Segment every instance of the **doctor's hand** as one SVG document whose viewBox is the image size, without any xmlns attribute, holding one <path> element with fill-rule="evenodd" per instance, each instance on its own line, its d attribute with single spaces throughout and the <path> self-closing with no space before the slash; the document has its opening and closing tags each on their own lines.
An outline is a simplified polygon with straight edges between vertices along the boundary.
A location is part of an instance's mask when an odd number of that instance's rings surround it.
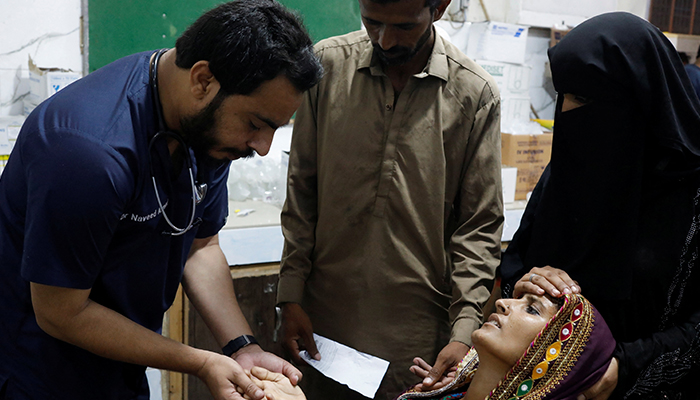
<svg viewBox="0 0 700 400">
<path fill-rule="evenodd" d="M 284 303 L 282 306 L 282 345 L 289 354 L 294 362 L 301 365 L 306 365 L 299 355 L 301 350 L 306 350 L 313 359 L 320 360 L 321 356 L 317 349 L 313 336 L 313 328 L 309 318 L 299 303 Z"/>
<path fill-rule="evenodd" d="M 260 400 L 264 399 L 264 392 L 260 387 L 256 386 L 244 370 L 243 367 L 231 358 L 217 353 L 211 352 L 206 358 L 204 364 L 194 374 L 206 384 L 215 400 L 243 400 L 244 398 L 240 392 L 244 393 L 249 399 L 256 400 Z"/>
<path fill-rule="evenodd" d="M 516 282 L 513 292 L 513 297 L 518 298 L 527 293 L 538 295 L 543 295 L 545 292 L 554 297 L 559 297 L 566 294 L 581 294 L 581 289 L 577 282 L 572 279 L 565 271 L 549 266 L 541 268 L 534 267 L 526 274 Z"/>
<path fill-rule="evenodd" d="M 240 366 L 246 370 L 250 370 L 256 367 L 260 367 L 275 373 L 281 374 L 289 379 L 292 385 L 297 385 L 302 377 L 302 373 L 289 362 L 271 353 L 263 351 L 258 345 L 250 345 L 241 349 L 231 356 Z"/>
</svg>

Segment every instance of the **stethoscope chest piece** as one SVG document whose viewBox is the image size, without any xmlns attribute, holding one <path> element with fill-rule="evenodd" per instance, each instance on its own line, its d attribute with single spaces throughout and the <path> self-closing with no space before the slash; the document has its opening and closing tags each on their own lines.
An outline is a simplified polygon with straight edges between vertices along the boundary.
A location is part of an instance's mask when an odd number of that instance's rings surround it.
<svg viewBox="0 0 700 400">
<path fill-rule="evenodd" d="M 200 204 L 204 199 L 206 196 L 208 189 L 208 187 L 206 183 L 203 183 L 195 185 L 195 198 L 196 204 Z"/>
</svg>

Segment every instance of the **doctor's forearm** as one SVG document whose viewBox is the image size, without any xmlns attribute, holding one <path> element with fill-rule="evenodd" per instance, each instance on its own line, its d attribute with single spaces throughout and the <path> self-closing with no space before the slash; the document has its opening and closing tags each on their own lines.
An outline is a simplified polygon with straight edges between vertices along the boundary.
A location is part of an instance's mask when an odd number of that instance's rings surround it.
<svg viewBox="0 0 700 400">
<path fill-rule="evenodd" d="M 221 347 L 225 346 L 229 341 L 243 335 L 252 335 L 252 331 L 237 302 L 229 267 L 224 255 L 218 243 L 218 236 L 196 241 L 186 264 L 182 284 L 189 299 L 199 313 Z"/>
<path fill-rule="evenodd" d="M 79 306 L 75 307 L 75 293 L 84 291 L 40 285 L 32 283 L 32 298 L 39 326 L 48 334 L 60 340 L 70 343 L 100 356 L 114 360 L 191 374 L 197 374 L 210 356 L 216 354 L 188 346 L 164 337 L 137 324 L 118 313 L 88 299 L 81 302 Z"/>
</svg>

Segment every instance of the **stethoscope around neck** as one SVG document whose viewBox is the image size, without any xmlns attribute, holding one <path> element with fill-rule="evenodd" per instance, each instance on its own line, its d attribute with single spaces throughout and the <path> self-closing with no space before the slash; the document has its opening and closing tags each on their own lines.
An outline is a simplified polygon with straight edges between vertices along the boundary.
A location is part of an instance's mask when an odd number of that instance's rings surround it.
<svg viewBox="0 0 700 400">
<path fill-rule="evenodd" d="M 149 75 L 158 122 L 159 131 L 150 139 L 148 149 L 149 165 L 152 182 L 159 209 L 168 225 L 173 230 L 172 232 L 164 231 L 163 234 L 174 236 L 179 236 L 184 234 L 201 223 L 201 218 L 195 218 L 196 214 L 196 206 L 203 201 L 207 193 L 208 188 L 206 183 L 198 184 L 194 178 L 192 156 L 183 138 L 176 133 L 166 129 L 162 113 L 162 106 L 160 102 L 159 95 L 157 78 L 158 64 L 160 58 L 168 49 L 161 49 L 155 55 L 150 67 Z M 192 200 L 190 217 L 187 226 L 183 228 L 176 226 L 168 216 L 165 210 L 165 207 L 160 197 L 154 171 L 152 158 L 151 156 L 154 144 L 159 137 L 166 137 L 175 138 L 185 154 L 185 162 L 188 169 L 192 192 L 191 197 Z"/>
</svg>

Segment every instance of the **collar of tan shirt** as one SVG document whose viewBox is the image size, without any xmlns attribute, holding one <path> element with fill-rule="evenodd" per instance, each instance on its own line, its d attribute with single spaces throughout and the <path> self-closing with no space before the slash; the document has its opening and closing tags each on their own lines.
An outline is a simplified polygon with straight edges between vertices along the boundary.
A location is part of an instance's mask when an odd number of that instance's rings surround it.
<svg viewBox="0 0 700 400">
<path fill-rule="evenodd" d="M 449 72 L 444 40 L 433 27 L 435 38 L 432 52 L 426 66 L 422 72 L 413 76 L 419 78 L 423 78 L 427 76 L 433 76 L 441 79 L 447 82 Z M 370 41 L 369 45 L 365 48 L 360 57 L 357 69 L 359 71 L 368 67 L 372 76 L 385 76 L 378 58 L 374 54 L 373 47 Z"/>
</svg>

